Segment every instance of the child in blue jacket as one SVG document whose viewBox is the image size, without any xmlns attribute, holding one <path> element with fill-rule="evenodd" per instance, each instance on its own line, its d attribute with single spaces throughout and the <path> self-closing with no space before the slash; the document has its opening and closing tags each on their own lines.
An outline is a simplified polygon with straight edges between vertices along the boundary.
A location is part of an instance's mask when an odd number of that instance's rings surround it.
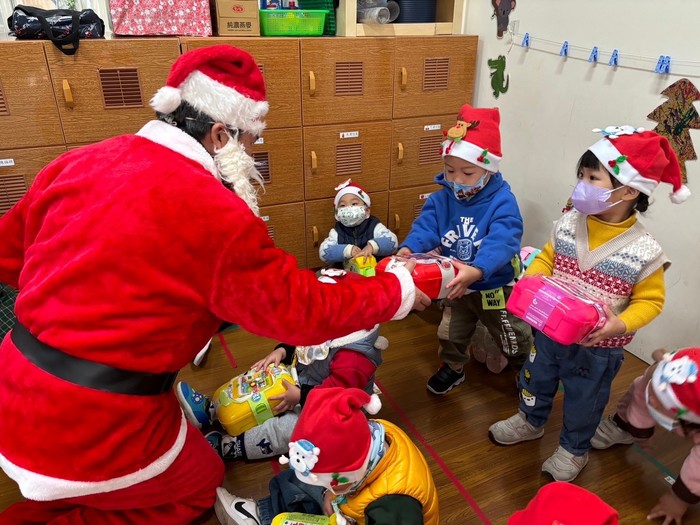
<svg viewBox="0 0 700 525">
<path fill-rule="evenodd" d="M 520 270 L 519 255 L 523 223 L 516 199 L 497 167 L 501 159 L 499 126 L 500 118 L 498 108 L 484 109 L 464 105 L 460 111 L 457 124 L 448 131 L 441 148 L 446 170 L 434 179 L 443 189 L 431 194 L 399 250 L 398 255 L 427 252 L 438 249 L 445 256 L 451 257 L 459 273 L 447 286 L 450 291 L 444 303 L 443 317 L 438 330 L 440 367 L 427 383 L 428 390 L 435 394 L 444 394 L 465 380 L 464 365 L 469 359 L 468 347 L 478 320 L 483 323 L 514 369 L 519 370 L 532 346 L 532 334 L 529 325 L 506 311 L 505 305 Z"/>
</svg>

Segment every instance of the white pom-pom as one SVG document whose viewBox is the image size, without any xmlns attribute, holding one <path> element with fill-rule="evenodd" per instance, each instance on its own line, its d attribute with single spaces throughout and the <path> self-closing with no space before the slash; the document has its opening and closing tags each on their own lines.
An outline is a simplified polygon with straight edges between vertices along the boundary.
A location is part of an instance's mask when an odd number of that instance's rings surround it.
<svg viewBox="0 0 700 525">
<path fill-rule="evenodd" d="M 151 100 L 150 103 L 151 107 L 156 111 L 160 113 L 167 114 L 171 113 L 178 108 L 182 101 L 181 97 L 181 93 L 179 89 L 168 86 L 164 86 L 158 90 Z"/>
<path fill-rule="evenodd" d="M 381 408 L 382 404 L 379 398 L 376 394 L 372 394 L 368 403 L 363 406 L 363 407 L 368 414 L 373 415 L 377 414 Z"/>
<path fill-rule="evenodd" d="M 285 456 L 284 455 L 280 456 L 278 460 L 280 464 L 284 465 L 289 463 L 289 459 Z"/>
<path fill-rule="evenodd" d="M 382 351 L 387 349 L 389 345 L 388 339 L 386 337 L 382 336 L 378 336 L 377 339 L 374 344 L 374 348 L 378 349 L 378 350 Z"/>
<path fill-rule="evenodd" d="M 673 203 L 678 204 L 682 203 L 690 197 L 691 193 L 688 187 L 683 184 L 680 189 L 670 194 L 670 199 Z"/>
</svg>

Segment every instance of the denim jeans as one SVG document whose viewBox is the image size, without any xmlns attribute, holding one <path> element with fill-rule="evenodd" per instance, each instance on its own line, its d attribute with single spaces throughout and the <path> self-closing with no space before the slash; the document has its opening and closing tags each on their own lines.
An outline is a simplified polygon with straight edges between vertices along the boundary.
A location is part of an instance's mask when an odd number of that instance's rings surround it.
<svg viewBox="0 0 700 525">
<path fill-rule="evenodd" d="M 270 496 L 257 502 L 261 525 L 270 525 L 275 516 L 284 512 L 297 512 L 311 514 L 322 515 L 323 494 L 324 488 L 306 484 L 298 480 L 292 469 L 287 469 L 276 475 L 269 483 Z"/>
<path fill-rule="evenodd" d="M 587 348 L 577 344 L 566 346 L 555 342 L 539 331 L 535 337 L 534 348 L 525 362 L 520 374 L 520 409 L 526 416 L 528 422 L 535 427 L 540 428 L 547 422 L 560 380 L 564 386 L 563 424 L 560 436 L 560 445 L 570 453 L 579 456 L 585 454 L 591 447 L 590 442 L 600 421 L 609 398 L 612 381 L 621 367 L 624 357 L 624 350 L 620 348 Z"/>
</svg>

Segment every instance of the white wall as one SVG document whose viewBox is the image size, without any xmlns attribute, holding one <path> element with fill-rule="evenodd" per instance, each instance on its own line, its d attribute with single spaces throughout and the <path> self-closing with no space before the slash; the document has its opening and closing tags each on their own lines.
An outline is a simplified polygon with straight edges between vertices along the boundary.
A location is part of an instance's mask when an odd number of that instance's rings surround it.
<svg viewBox="0 0 700 525">
<path fill-rule="evenodd" d="M 680 78 L 687 77 L 700 89 L 700 2 L 693 0 L 640 1 L 636 0 L 519 0 L 509 20 L 518 20 L 519 33 L 509 54 L 511 40 L 508 34 L 498 40 L 490 0 L 469 0 L 463 32 L 480 37 L 475 106 L 500 107 L 502 121 L 503 173 L 514 189 L 525 220 L 524 243 L 539 246 L 547 240 L 552 222 L 559 214 L 575 183 L 575 166 L 580 155 L 600 137 L 590 130 L 616 124 L 630 124 L 651 129 L 657 124 L 645 116 L 666 100 L 659 92 Z M 663 313 L 651 324 L 641 330 L 628 349 L 649 361 L 651 350 L 660 347 L 675 348 L 700 344 L 698 304 L 700 295 L 700 162 L 690 161 L 686 163 L 690 189 L 696 193 L 682 205 L 673 205 L 667 198 L 671 186 L 663 184 L 656 189 L 651 206 L 642 221 L 661 244 L 673 264 L 666 273 L 667 301 Z M 506 54 L 510 89 L 497 99 L 492 95 L 487 60 Z M 660 53 L 672 56 L 671 75 L 663 76 L 652 73 Z M 570 57 L 565 60 L 558 55 L 563 40 L 585 49 L 570 49 Z M 613 48 L 619 48 L 621 66 L 615 70 L 607 65 Z M 592 66 L 587 60 L 593 44 L 600 48 L 599 64 Z M 527 51 L 520 46 L 524 32 L 531 34 L 531 49 Z M 700 156 L 700 131 L 690 131 L 695 146 Z"/>
</svg>

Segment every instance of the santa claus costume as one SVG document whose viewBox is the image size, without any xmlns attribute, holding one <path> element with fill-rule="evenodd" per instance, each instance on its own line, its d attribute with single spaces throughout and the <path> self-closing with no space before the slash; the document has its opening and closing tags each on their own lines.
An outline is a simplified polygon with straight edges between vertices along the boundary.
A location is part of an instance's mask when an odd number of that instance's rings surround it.
<svg viewBox="0 0 700 525">
<path fill-rule="evenodd" d="M 191 361 L 225 319 L 251 332 L 299 345 L 314 344 L 409 313 L 415 294 L 408 270 L 398 266 L 392 275 L 333 285 L 318 282 L 313 272 L 298 269 L 296 259 L 275 247 L 247 194 L 238 189 L 248 181 L 221 181 L 221 169 L 204 145 L 166 118 L 185 101 L 212 123 L 221 123 L 231 130 L 230 141 L 242 133 L 261 134 L 267 109 L 263 77 L 251 56 L 231 46 L 214 46 L 188 52 L 177 59 L 165 85 L 151 101 L 162 120 L 148 122 L 137 134 L 118 137 L 65 153 L 42 170 L 23 199 L 0 219 L 0 281 L 19 288 L 16 309 L 18 323 L 0 345 L 0 465 L 27 499 L 0 515 L 0 523 L 105 524 L 187 524 L 212 506 L 225 469 L 200 433 L 185 420 L 171 388 L 176 372 Z"/>
</svg>

